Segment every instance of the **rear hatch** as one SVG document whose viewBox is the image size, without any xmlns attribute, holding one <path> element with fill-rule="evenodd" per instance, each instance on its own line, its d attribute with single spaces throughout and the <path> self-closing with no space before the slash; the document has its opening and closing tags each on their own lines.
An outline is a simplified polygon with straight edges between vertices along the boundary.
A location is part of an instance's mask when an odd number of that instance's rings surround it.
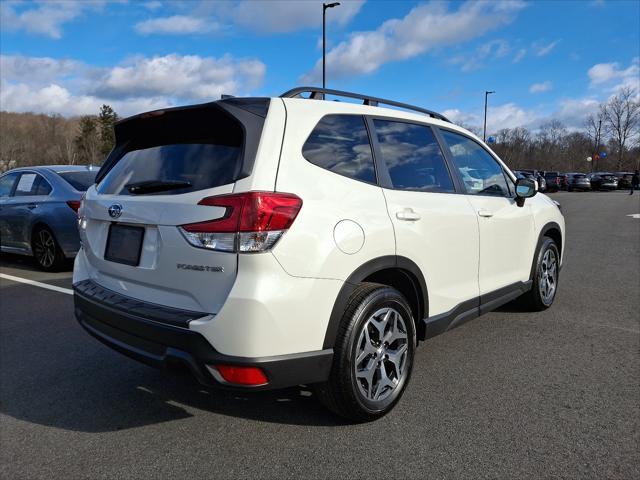
<svg viewBox="0 0 640 480">
<path fill-rule="evenodd" d="M 573 181 L 574 183 L 585 184 L 589 183 L 589 181 L 586 176 L 587 175 L 582 174 L 578 174 L 573 176 Z"/>
<path fill-rule="evenodd" d="M 222 218 L 228 210 L 223 207 L 197 204 L 205 198 L 232 192 L 236 181 L 250 175 L 268 106 L 269 99 L 254 99 L 249 108 L 238 101 L 222 101 L 203 105 L 152 112 L 127 119 L 116 125 L 116 145 L 97 177 L 97 185 L 88 190 L 80 214 L 81 234 L 91 279 L 104 287 L 130 297 L 153 303 L 208 313 L 218 313 L 237 276 L 237 253 L 198 248 L 190 244 L 179 226 Z M 265 107 L 256 109 L 256 103 Z"/>
</svg>

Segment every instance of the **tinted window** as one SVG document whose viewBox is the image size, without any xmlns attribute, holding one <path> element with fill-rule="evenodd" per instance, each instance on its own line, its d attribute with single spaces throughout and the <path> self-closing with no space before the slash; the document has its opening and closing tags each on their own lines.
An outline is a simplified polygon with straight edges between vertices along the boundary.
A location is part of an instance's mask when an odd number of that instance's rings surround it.
<svg viewBox="0 0 640 480">
<path fill-rule="evenodd" d="M 120 143 L 107 161 L 108 165 L 116 162 L 97 186 L 99 193 L 125 195 L 131 194 L 128 187 L 135 184 L 173 185 L 162 189 L 137 189 L 138 194 L 177 194 L 211 188 L 232 183 L 239 178 L 242 167 L 242 153 L 244 142 L 243 128 L 235 118 L 216 108 L 207 107 L 173 111 L 151 116 L 142 116 L 129 121 L 120 126 Z"/>
<path fill-rule="evenodd" d="M 344 176 L 371 183 L 376 183 L 373 159 L 367 131 L 362 117 L 354 115 L 329 115 L 322 118 L 303 146 L 303 156 L 310 162 L 318 166 Z"/>
<path fill-rule="evenodd" d="M 52 189 L 49 183 L 42 176 L 35 173 L 22 173 L 18 181 L 14 194 L 16 197 L 21 196 L 25 196 L 48 195 Z"/>
<path fill-rule="evenodd" d="M 454 192 L 454 187 L 441 150 L 430 127 L 421 125 L 383 120 L 374 120 L 379 144 L 383 158 L 388 168 L 393 188 L 426 191 Z"/>
<path fill-rule="evenodd" d="M 16 179 L 19 175 L 18 171 L 17 172 L 9 173 L 5 175 L 0 178 L 0 197 L 6 197 L 10 195 L 14 185 Z"/>
<path fill-rule="evenodd" d="M 442 134 L 451 152 L 454 163 L 462 178 L 467 193 L 472 194 L 503 196 L 509 196 L 509 189 L 506 182 L 504 173 L 499 163 L 485 150 L 478 143 L 467 137 L 448 131 L 442 130 Z"/>
<path fill-rule="evenodd" d="M 86 191 L 89 187 L 95 183 L 95 178 L 98 171 L 72 171 L 68 172 L 58 172 L 58 175 L 61 177 L 77 191 Z"/>
</svg>

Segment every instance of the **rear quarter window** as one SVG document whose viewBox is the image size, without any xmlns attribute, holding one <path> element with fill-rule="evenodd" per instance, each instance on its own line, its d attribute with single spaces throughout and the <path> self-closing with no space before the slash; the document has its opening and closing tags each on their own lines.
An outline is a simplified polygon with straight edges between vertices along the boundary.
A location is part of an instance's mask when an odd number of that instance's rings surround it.
<svg viewBox="0 0 640 480">
<path fill-rule="evenodd" d="M 347 177 L 369 183 L 376 184 L 376 178 L 372 152 L 367 131 L 363 117 L 358 115 L 327 115 L 321 119 L 309 136 L 302 149 L 303 156 L 311 163 L 325 169 Z"/>
<path fill-rule="evenodd" d="M 95 183 L 96 171 L 70 171 L 68 172 L 58 172 L 58 175 L 76 190 L 82 192 L 86 191 L 89 187 Z"/>
</svg>

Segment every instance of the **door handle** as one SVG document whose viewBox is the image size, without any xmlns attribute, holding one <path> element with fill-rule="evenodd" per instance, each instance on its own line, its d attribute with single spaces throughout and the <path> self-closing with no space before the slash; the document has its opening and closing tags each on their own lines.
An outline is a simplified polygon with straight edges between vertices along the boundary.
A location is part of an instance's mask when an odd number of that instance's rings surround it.
<svg viewBox="0 0 640 480">
<path fill-rule="evenodd" d="M 419 214 L 415 212 L 410 208 L 405 208 L 405 209 L 401 211 L 396 213 L 396 217 L 400 220 L 407 221 L 416 221 L 420 219 L 421 218 Z"/>
<path fill-rule="evenodd" d="M 28 205 L 27 203 L 27 208 L 31 210 L 35 209 L 37 206 L 37 204 L 35 203 L 29 203 Z"/>
<path fill-rule="evenodd" d="M 482 217 L 486 217 L 489 218 L 493 216 L 493 212 L 483 209 L 482 209 L 478 211 L 478 215 Z"/>
</svg>

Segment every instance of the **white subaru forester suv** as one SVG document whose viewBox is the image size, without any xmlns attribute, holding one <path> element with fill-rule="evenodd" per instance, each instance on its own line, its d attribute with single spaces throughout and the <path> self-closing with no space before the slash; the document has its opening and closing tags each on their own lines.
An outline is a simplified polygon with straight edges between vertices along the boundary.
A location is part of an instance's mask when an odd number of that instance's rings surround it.
<svg viewBox="0 0 640 480">
<path fill-rule="evenodd" d="M 417 344 L 517 298 L 535 311 L 550 307 L 556 294 L 564 244 L 564 219 L 556 203 L 538 192 L 535 180 L 517 178 L 481 140 L 435 112 L 397 102 L 332 90 L 300 87 L 275 98 L 226 98 L 211 103 L 149 112 L 123 120 L 115 126 L 116 144 L 85 197 L 78 215 L 82 245 L 74 267 L 75 314 L 82 327 L 109 347 L 155 367 L 186 366 L 204 386 L 254 390 L 313 384 L 320 399 L 335 413 L 358 422 L 378 418 L 393 408 L 409 382 Z M 327 96 L 350 98 L 351 102 L 325 101 Z"/>
</svg>

